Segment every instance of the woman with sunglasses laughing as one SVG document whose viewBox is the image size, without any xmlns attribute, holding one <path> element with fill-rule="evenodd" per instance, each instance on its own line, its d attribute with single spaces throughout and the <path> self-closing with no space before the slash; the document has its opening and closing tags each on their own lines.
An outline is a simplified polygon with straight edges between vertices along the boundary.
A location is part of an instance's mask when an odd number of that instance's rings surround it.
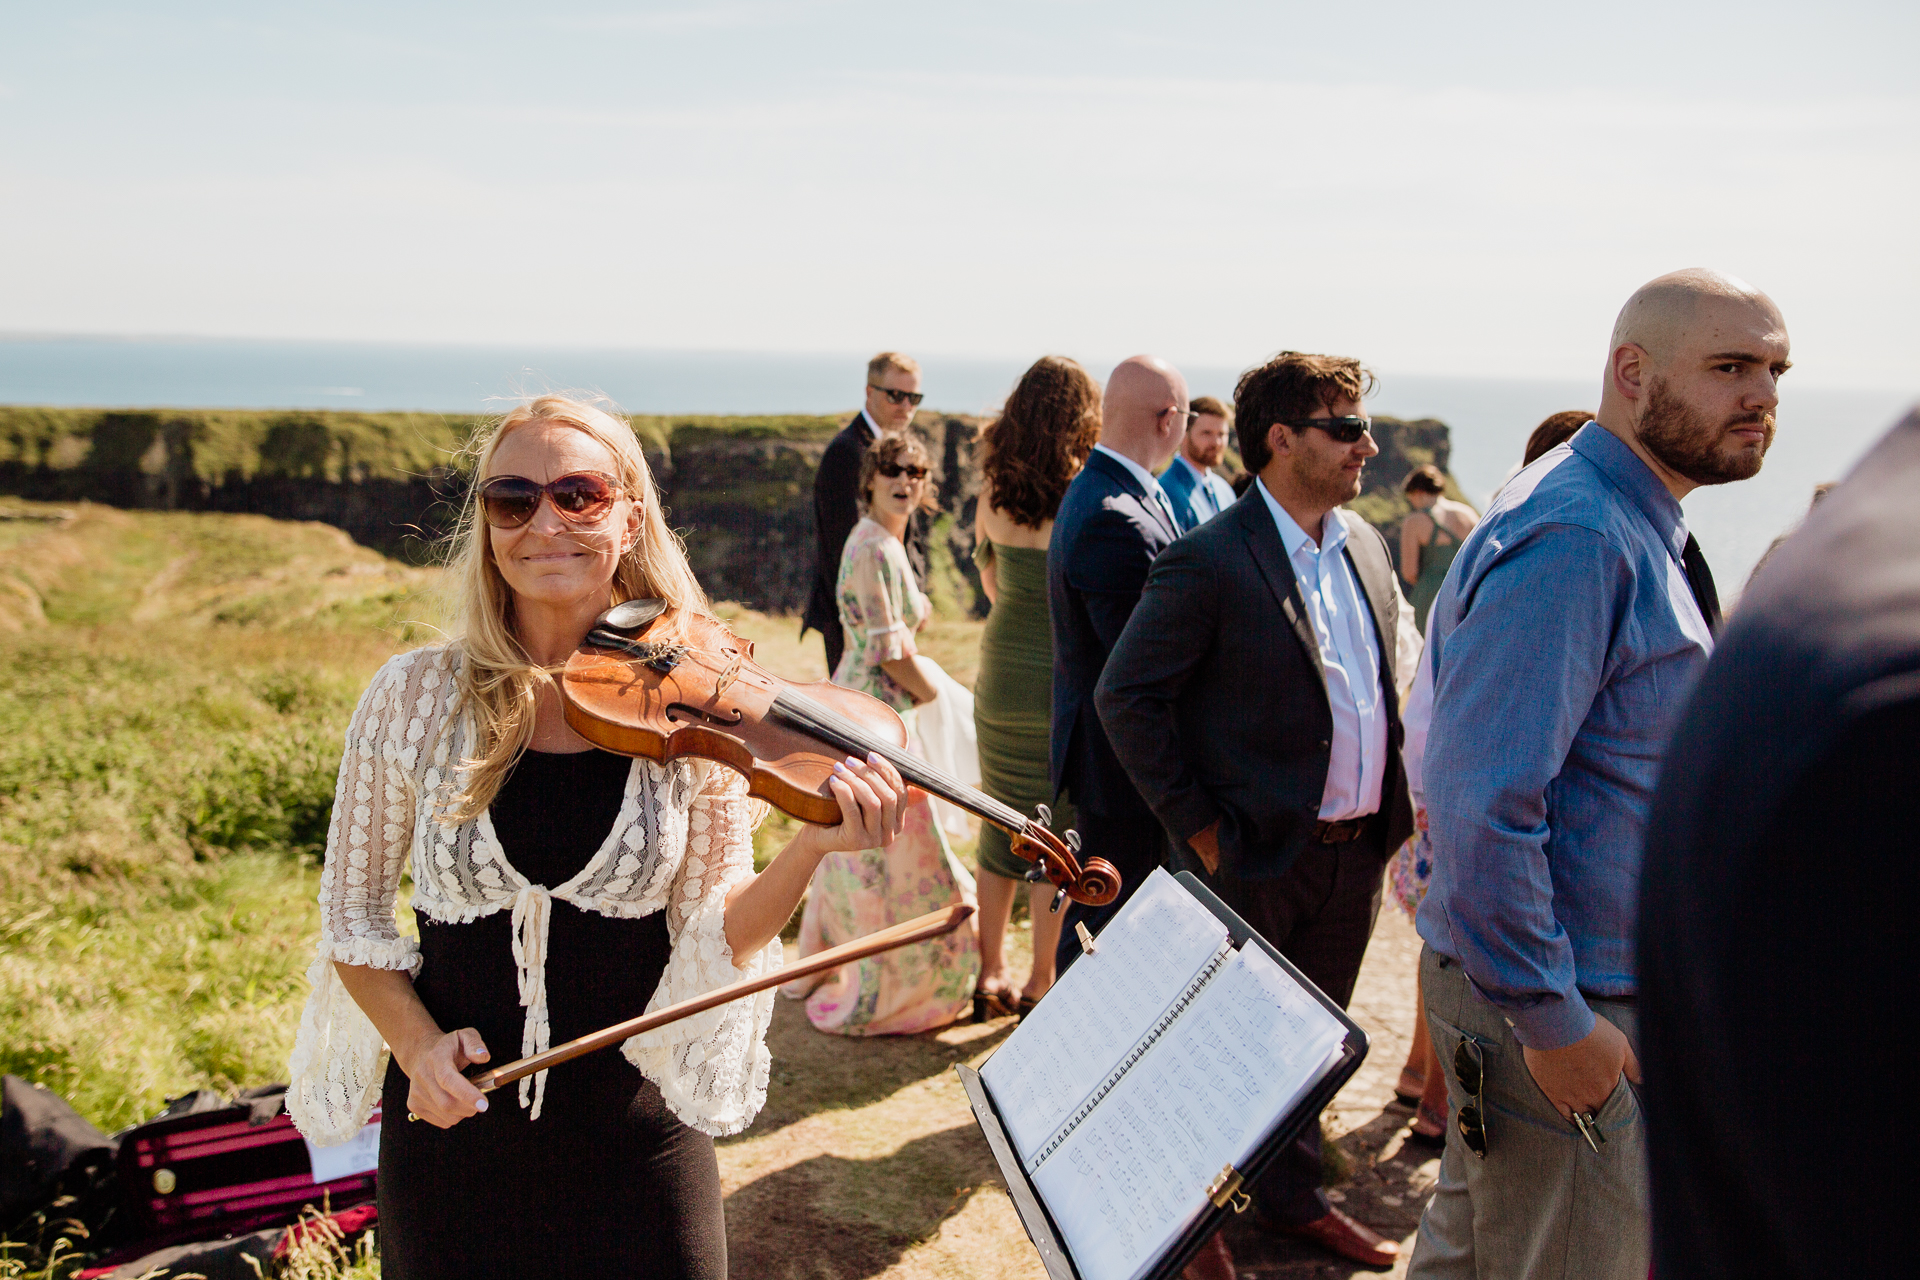
<svg viewBox="0 0 1920 1280">
<path fill-rule="evenodd" d="M 913 637 L 931 617 L 931 604 L 917 586 L 902 540 L 913 512 L 928 503 L 930 460 L 921 442 L 910 434 L 882 434 L 862 458 L 858 493 L 863 515 L 845 542 L 835 593 L 847 647 L 832 680 L 876 696 L 898 710 L 917 744 L 916 710 L 938 699 L 937 668 L 917 653 Z M 974 881 L 950 851 L 930 801 L 923 797 L 906 810 L 904 830 L 891 843 L 829 855 L 815 871 L 797 946 L 802 957 L 959 901 L 974 902 Z M 970 924 L 939 939 L 844 966 L 833 974 L 794 982 L 781 989 L 791 998 L 806 998 L 808 1019 L 819 1030 L 850 1035 L 911 1034 L 947 1025 L 970 1010 L 979 968 L 978 936 Z"/>
<path fill-rule="evenodd" d="M 392 658 L 375 677 L 349 725 L 321 886 L 322 934 L 291 1067 L 290 1109 L 303 1134 L 321 1146 L 354 1136 L 377 1103 L 383 1107 L 379 1168 L 382 1264 L 390 1278 L 566 1273 L 709 1279 L 726 1275 L 725 1234 L 713 1138 L 744 1130 L 765 1100 L 771 994 L 727 1005 L 530 1079 L 488 1101 L 462 1075 L 471 1064 L 500 1063 L 778 966 L 779 938 L 815 866 L 831 851 L 882 846 L 902 829 L 905 787 L 888 763 L 848 761 L 831 785 L 842 809 L 839 827 L 808 826 L 756 877 L 750 833 L 763 811 L 736 772 L 703 762 L 631 760 L 594 750 L 566 724 L 553 676 L 606 607 L 650 596 L 682 609 L 708 609 L 629 426 L 599 407 L 550 395 L 514 409 L 471 447 L 476 483 L 452 542 L 450 573 L 459 609 L 448 640 Z M 394 910 L 402 870 L 410 871 L 418 942 L 400 933 Z"/>
</svg>

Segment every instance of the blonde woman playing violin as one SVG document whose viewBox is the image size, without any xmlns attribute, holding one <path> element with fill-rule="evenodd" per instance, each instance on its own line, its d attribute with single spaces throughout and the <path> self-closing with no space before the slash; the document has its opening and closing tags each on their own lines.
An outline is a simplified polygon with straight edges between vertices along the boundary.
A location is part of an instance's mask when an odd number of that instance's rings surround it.
<svg viewBox="0 0 1920 1280">
<path fill-rule="evenodd" d="M 609 1024 L 779 967 L 778 933 L 824 855 L 884 845 L 902 830 L 905 785 L 885 760 L 846 761 L 830 785 L 842 815 L 839 827 L 807 826 L 759 876 L 753 873 L 751 832 L 761 813 L 738 773 L 707 762 L 630 759 L 594 750 L 566 724 L 551 670 L 572 654 L 601 610 L 626 599 L 658 597 L 681 609 L 707 609 L 629 426 L 597 406 L 549 395 L 514 409 L 473 445 L 475 482 L 452 550 L 461 617 L 451 640 L 390 659 L 362 697 L 348 729 L 321 886 L 322 934 L 291 1068 L 290 1108 L 302 1132 L 320 1145 L 349 1138 L 382 1103 L 379 1192 L 383 1273 L 391 1280 L 553 1273 L 706 1278 L 726 1275 L 725 1234 L 713 1138 L 744 1130 L 765 1100 L 771 993 L 717 1008 L 526 1080 L 487 1099 L 463 1077 L 466 1067 L 523 1056 Z M 419 941 L 398 932 L 394 904 L 402 870 L 411 872 Z"/>
</svg>

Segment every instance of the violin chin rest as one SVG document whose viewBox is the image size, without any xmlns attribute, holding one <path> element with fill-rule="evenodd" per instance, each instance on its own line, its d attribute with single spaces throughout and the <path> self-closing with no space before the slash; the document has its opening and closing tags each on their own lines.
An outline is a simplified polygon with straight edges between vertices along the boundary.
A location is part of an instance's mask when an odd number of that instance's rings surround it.
<svg viewBox="0 0 1920 1280">
<path fill-rule="evenodd" d="M 637 598 L 614 606 L 598 616 L 595 625 L 616 632 L 634 633 L 644 628 L 661 615 L 667 609 L 667 602 L 657 598 Z"/>
</svg>

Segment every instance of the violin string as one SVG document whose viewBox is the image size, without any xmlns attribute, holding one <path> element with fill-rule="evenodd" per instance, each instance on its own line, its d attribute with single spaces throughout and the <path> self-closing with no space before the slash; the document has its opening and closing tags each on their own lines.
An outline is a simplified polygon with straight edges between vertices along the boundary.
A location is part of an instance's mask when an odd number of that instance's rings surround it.
<svg viewBox="0 0 1920 1280">
<path fill-rule="evenodd" d="M 816 701 L 789 690 L 781 690 L 774 699 L 773 710 L 795 726 L 852 753 L 875 753 L 890 761 L 908 781 L 976 812 L 1017 833 L 1025 832 L 1029 818 L 876 737 L 852 721 Z"/>
<path fill-rule="evenodd" d="M 965 807 L 993 811 L 995 820 L 1023 832 L 1029 818 L 875 736 L 861 726 L 819 702 L 788 689 L 777 693 L 773 709 L 783 712 L 795 726 L 829 740 L 840 739 L 834 745 L 858 754 L 878 753 L 895 765 L 904 778 Z M 728 664 L 716 693 L 722 692 L 745 663 L 745 655 L 735 650 L 715 651 L 693 645 L 687 652 L 712 662 Z"/>
</svg>

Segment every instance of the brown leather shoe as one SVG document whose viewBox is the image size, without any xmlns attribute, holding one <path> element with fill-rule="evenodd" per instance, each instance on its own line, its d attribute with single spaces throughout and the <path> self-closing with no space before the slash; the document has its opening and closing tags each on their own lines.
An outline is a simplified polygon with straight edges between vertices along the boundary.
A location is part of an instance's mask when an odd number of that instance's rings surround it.
<svg viewBox="0 0 1920 1280">
<path fill-rule="evenodd" d="M 1384 1267 L 1393 1265 L 1399 1257 L 1399 1244 L 1385 1238 L 1338 1209 L 1330 1209 L 1326 1215 L 1307 1224 L 1278 1228 L 1282 1234 L 1309 1240 L 1342 1257 L 1362 1265 Z"/>
<path fill-rule="evenodd" d="M 1237 1280 L 1238 1273 L 1222 1232 L 1217 1230 L 1187 1264 L 1181 1274 L 1183 1280 Z"/>
</svg>

